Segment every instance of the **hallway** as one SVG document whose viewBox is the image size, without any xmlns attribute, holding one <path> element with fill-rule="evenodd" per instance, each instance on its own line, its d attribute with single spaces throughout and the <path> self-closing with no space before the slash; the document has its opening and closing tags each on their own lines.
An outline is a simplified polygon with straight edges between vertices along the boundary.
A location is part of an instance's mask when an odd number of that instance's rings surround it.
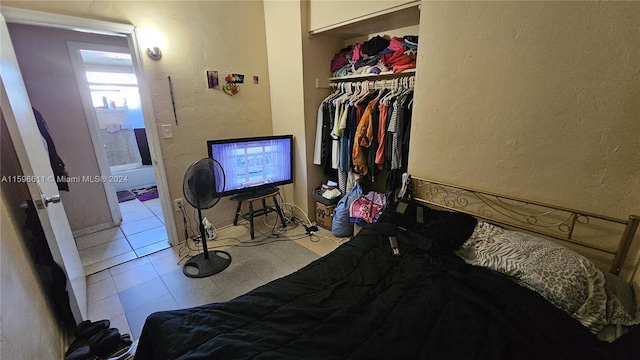
<svg viewBox="0 0 640 360">
<path fill-rule="evenodd" d="M 162 210 L 159 198 L 143 201 L 135 199 L 119 203 L 123 221 L 120 226 L 103 230 L 98 232 L 75 238 L 82 263 L 87 276 L 134 259 L 139 258 L 170 247 L 163 218 Z"/>
</svg>

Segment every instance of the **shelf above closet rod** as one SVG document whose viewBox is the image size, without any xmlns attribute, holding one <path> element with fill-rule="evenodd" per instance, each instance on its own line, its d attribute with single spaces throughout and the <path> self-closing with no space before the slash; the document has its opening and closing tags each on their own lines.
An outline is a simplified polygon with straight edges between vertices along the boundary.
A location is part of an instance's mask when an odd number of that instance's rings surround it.
<svg viewBox="0 0 640 360">
<path fill-rule="evenodd" d="M 417 69 L 408 69 L 398 73 L 394 73 L 390 71 L 386 72 L 382 72 L 379 74 L 361 74 L 351 75 L 339 77 L 330 77 L 329 80 L 331 82 L 336 82 L 358 80 L 374 80 L 383 78 L 386 79 L 398 77 L 410 76 L 415 75 Z"/>
</svg>

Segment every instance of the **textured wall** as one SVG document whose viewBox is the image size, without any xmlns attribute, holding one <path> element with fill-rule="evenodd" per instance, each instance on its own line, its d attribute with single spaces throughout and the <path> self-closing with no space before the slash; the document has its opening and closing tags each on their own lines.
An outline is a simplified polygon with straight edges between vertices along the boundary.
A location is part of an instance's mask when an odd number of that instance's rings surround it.
<svg viewBox="0 0 640 360">
<path fill-rule="evenodd" d="M 25 360 L 30 359 L 57 359 L 62 357 L 65 338 L 61 331 L 47 299 L 44 294 L 33 265 L 33 261 L 25 247 L 29 234 L 25 234 L 22 225 L 25 216 L 12 204 L 6 201 L 12 197 L 5 191 L 12 191 L 2 184 L 2 193 L 0 205 L 1 237 L 0 281 L 3 289 L 0 293 L 0 310 L 2 317 L 0 324 L 0 357 L 7 359 Z"/>
<path fill-rule="evenodd" d="M 630 213 L 640 213 L 640 8 L 639 2 L 435 2 L 423 1 L 420 30 L 420 48 L 409 170 L 414 175 L 456 184 L 624 218 Z"/>
<path fill-rule="evenodd" d="M 172 124 L 174 139 L 159 139 L 168 182 L 171 199 L 183 197 L 182 186 L 184 172 L 192 162 L 207 156 L 206 140 L 248 136 L 268 135 L 272 133 L 263 5 L 261 1 L 80 1 L 3 1 L 3 5 L 87 18 L 133 24 L 139 29 L 141 46 L 146 44 L 145 34 L 153 30 L 159 32 L 164 40 L 162 48 L 163 58 L 156 62 L 144 56 L 145 75 L 151 90 L 156 125 L 159 133 L 161 124 Z M 218 70 L 223 85 L 226 73 L 242 73 L 247 81 L 241 87 L 240 93 L 232 97 L 219 90 L 207 89 L 206 70 Z M 234 215 L 232 206 L 224 206 L 229 201 L 224 199 L 220 204 L 204 214 L 216 225 L 229 224 Z M 175 125 L 167 77 L 171 76 L 173 84 L 179 125 Z M 182 234 L 182 220 L 177 220 L 178 234 Z M 259 75 L 259 84 L 253 84 L 252 78 Z"/>
</svg>

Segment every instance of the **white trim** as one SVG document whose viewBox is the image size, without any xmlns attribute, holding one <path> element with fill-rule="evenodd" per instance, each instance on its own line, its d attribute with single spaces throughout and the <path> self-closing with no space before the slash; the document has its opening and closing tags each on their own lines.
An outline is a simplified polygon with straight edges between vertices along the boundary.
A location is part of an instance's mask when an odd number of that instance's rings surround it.
<svg viewBox="0 0 640 360">
<path fill-rule="evenodd" d="M 110 166 L 111 174 L 116 173 L 122 171 L 131 170 L 139 168 L 143 166 L 141 162 L 135 162 L 137 163 L 133 163 L 118 165 Z"/>
<path fill-rule="evenodd" d="M 128 38 L 129 46 L 131 53 L 134 70 L 138 77 L 138 90 L 140 94 L 141 101 L 150 154 L 154 170 L 165 223 L 170 244 L 173 246 L 179 245 L 179 241 L 175 222 L 174 211 L 169 194 L 167 178 L 162 157 L 161 150 L 152 101 L 151 92 L 146 79 L 146 74 L 143 67 L 142 54 L 137 39 L 137 32 L 135 28 Z"/>
<path fill-rule="evenodd" d="M 179 243 L 173 210 L 169 196 L 168 185 L 156 126 L 151 94 L 145 75 L 141 53 L 137 38 L 135 25 L 116 23 L 56 14 L 0 6 L 0 11 L 8 23 L 14 23 L 43 26 L 117 36 L 126 36 L 132 57 L 133 66 L 138 78 L 138 87 L 141 99 L 145 124 L 150 151 L 153 164 L 167 232 L 170 244 L 175 246 Z"/>
<path fill-rule="evenodd" d="M 118 226 L 118 224 L 112 223 L 102 223 L 104 224 L 100 224 L 81 229 L 73 231 L 73 237 L 75 238 L 93 233 Z"/>
</svg>

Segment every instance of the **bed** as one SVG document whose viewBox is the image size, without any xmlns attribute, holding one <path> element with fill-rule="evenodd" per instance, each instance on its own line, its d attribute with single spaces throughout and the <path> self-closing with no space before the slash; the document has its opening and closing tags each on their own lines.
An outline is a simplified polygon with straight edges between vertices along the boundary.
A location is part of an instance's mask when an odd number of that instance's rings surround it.
<svg viewBox="0 0 640 360">
<path fill-rule="evenodd" d="M 594 225 L 602 231 L 602 222 L 622 225 L 622 239 L 612 252 L 611 273 L 619 272 L 623 267 L 637 227 L 637 217 L 621 220 L 555 208 L 553 212 L 543 209 L 546 205 L 501 197 L 495 203 L 492 195 L 414 179 L 415 200 L 390 204 L 377 224 L 368 224 L 354 237 L 334 251 L 292 274 L 269 283 L 226 303 L 214 303 L 193 308 L 154 313 L 147 318 L 139 342 L 135 359 L 396 359 L 635 359 L 640 353 L 637 304 L 613 286 L 615 276 L 607 275 L 577 253 L 526 232 L 519 232 L 484 220 L 490 213 L 496 212 L 511 219 L 499 223 L 517 227 L 522 215 L 527 229 L 541 225 L 547 237 L 549 228 L 559 232 L 564 240 L 576 243 L 580 225 Z M 629 331 L 612 342 L 601 340 L 596 334 L 610 326 Z M 531 257 L 544 261 L 543 269 L 531 275 L 525 267 L 536 266 Z M 499 247 L 514 241 L 518 246 L 507 249 Z M 397 252 L 393 248 L 389 238 L 396 238 Z M 433 209 L 433 205 L 455 211 Z M 549 258 L 564 260 L 549 263 Z"/>
</svg>

